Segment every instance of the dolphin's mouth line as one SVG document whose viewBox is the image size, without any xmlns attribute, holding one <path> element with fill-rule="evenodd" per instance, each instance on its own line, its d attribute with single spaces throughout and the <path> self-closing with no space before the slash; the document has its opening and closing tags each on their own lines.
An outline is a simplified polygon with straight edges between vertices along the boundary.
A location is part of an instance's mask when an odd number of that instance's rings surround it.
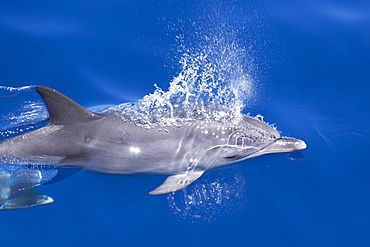
<svg viewBox="0 0 370 247">
<path fill-rule="evenodd" d="M 306 148 L 308 146 L 301 140 L 289 137 L 284 137 L 280 136 L 280 137 L 274 140 L 273 142 L 269 143 L 265 146 L 250 153 L 246 156 L 243 156 L 236 154 L 225 157 L 225 159 L 235 161 L 241 161 L 249 158 L 255 154 L 264 150 L 272 145 L 273 145 L 280 141 L 283 142 L 289 141 L 293 141 L 297 142 L 293 144 L 294 150 L 288 151 L 280 151 L 283 152 L 293 152 L 302 150 Z M 241 149 L 243 149 L 243 147 L 238 147 Z"/>
<path fill-rule="evenodd" d="M 307 146 L 305 142 L 299 139 L 294 138 L 290 137 L 280 137 L 262 149 L 261 150 L 265 149 L 267 147 L 277 143 L 277 142 L 281 141 L 282 143 L 283 144 L 278 144 L 285 148 L 287 148 L 289 147 L 283 146 L 287 143 L 288 143 L 293 146 L 291 147 L 290 148 L 294 150 L 288 151 L 284 151 L 287 152 L 293 152 L 302 150 L 306 148 Z"/>
</svg>

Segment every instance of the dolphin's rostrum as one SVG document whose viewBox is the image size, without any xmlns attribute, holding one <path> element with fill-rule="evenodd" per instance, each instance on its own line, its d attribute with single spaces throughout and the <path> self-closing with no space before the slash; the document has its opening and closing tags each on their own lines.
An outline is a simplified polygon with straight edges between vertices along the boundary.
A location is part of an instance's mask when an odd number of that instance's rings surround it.
<svg viewBox="0 0 370 247">
<path fill-rule="evenodd" d="M 49 123 L 41 128 L 0 142 L 0 163 L 4 164 L 45 165 L 51 165 L 55 167 L 67 167 L 82 168 L 99 172 L 117 174 L 148 174 L 169 175 L 162 185 L 149 193 L 154 195 L 172 192 L 186 187 L 200 177 L 205 171 L 247 159 L 270 153 L 290 152 L 305 149 L 306 145 L 303 141 L 293 138 L 283 137 L 273 128 L 263 122 L 245 115 L 240 122 L 227 124 L 214 121 L 195 121 L 191 124 L 185 124 L 181 127 L 166 127 L 165 131 L 154 128 L 143 128 L 122 117 L 112 113 L 94 113 L 82 107 L 64 95 L 54 90 L 44 86 L 37 86 L 36 89 L 45 102 L 49 112 Z"/>
</svg>

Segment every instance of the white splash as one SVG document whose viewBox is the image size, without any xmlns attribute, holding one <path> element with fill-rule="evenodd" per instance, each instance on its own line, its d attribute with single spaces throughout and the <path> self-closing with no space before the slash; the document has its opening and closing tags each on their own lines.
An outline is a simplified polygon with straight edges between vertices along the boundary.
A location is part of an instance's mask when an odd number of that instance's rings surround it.
<svg viewBox="0 0 370 247">
<path fill-rule="evenodd" d="M 133 103 L 126 103 L 109 108 L 108 111 L 120 115 L 121 117 L 146 128 L 157 127 L 176 126 L 190 123 L 195 120 L 229 122 L 238 121 L 242 118 L 241 112 L 251 98 L 252 99 L 254 94 L 253 85 L 254 81 L 253 74 L 254 67 L 250 60 L 246 59 L 248 56 L 248 52 L 234 40 L 234 33 L 226 37 L 203 35 L 198 44 L 200 45 L 187 50 L 183 44 L 179 45 L 183 51 L 180 58 L 180 73 L 171 81 L 167 92 L 157 86 L 154 92 L 145 96 L 137 102 Z M 180 43 L 185 42 L 180 39 Z"/>
</svg>

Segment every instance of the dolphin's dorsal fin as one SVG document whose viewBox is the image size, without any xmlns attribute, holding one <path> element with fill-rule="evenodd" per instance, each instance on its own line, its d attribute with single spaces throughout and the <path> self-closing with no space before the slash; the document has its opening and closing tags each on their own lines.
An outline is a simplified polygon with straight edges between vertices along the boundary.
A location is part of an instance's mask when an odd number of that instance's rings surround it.
<svg viewBox="0 0 370 247">
<path fill-rule="evenodd" d="M 180 174 L 170 176 L 158 187 L 149 193 L 149 194 L 154 195 L 164 194 L 172 192 L 177 191 L 186 187 L 200 177 L 204 172 L 205 171 L 187 171 L 187 172 Z"/>
<path fill-rule="evenodd" d="M 49 124 L 54 125 L 65 125 L 89 121 L 97 120 L 103 117 L 97 114 L 90 111 L 84 108 L 69 98 L 53 89 L 43 86 L 36 86 L 36 90 L 40 95 L 43 99 L 47 107 L 49 112 L 50 118 Z"/>
</svg>

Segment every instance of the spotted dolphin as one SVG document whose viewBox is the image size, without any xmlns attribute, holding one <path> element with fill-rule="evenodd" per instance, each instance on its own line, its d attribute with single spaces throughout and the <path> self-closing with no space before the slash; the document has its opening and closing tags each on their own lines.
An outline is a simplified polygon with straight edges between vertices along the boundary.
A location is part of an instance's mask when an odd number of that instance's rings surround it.
<svg viewBox="0 0 370 247">
<path fill-rule="evenodd" d="M 149 193 L 154 195 L 169 193 L 186 187 L 200 177 L 205 171 L 266 154 L 298 151 L 306 148 L 305 142 L 301 140 L 282 136 L 273 128 L 260 120 L 245 115 L 238 123 L 223 123 L 215 121 L 197 121 L 181 126 L 166 126 L 165 130 L 157 128 L 145 128 L 113 113 L 94 113 L 84 108 L 66 96 L 50 88 L 43 86 L 37 86 L 36 90 L 45 102 L 49 113 L 49 122 L 46 126 L 5 140 L 0 143 L 0 164 L 24 164 L 37 166 L 46 165 L 57 167 L 65 167 L 82 168 L 103 173 L 120 174 L 135 174 L 168 175 L 167 179 L 158 187 Z"/>
</svg>

